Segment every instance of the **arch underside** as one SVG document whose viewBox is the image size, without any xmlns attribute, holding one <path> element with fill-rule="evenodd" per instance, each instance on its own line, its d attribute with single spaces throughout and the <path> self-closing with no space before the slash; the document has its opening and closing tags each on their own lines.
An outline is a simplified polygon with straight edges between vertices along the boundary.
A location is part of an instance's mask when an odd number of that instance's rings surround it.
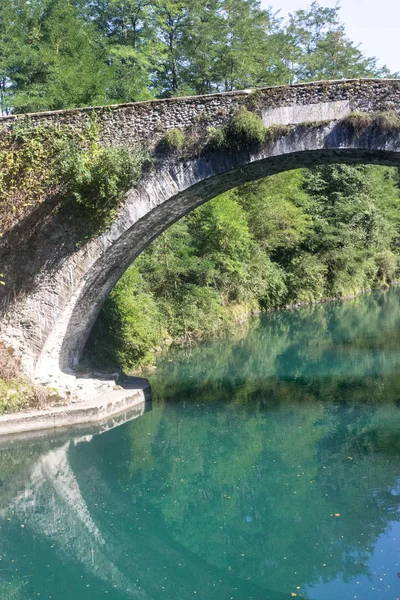
<svg viewBox="0 0 400 600">
<path fill-rule="evenodd" d="M 58 274 L 48 273 L 62 288 L 57 294 L 56 310 L 47 324 L 48 332 L 42 326 L 41 333 L 43 341 L 35 340 L 33 371 L 37 376 L 56 368 L 66 372 L 74 372 L 92 327 L 106 298 L 118 280 L 138 255 L 156 238 L 171 225 L 197 207 L 220 194 L 245 183 L 285 171 L 327 164 L 371 164 L 389 166 L 400 166 L 400 146 L 397 135 L 370 132 L 358 137 L 347 128 L 333 123 L 313 130 L 301 131 L 297 130 L 257 152 L 213 153 L 194 160 L 177 160 L 166 163 L 148 175 L 138 187 L 127 194 L 126 201 L 118 219 L 108 231 L 75 256 L 63 262 Z M 78 254 L 80 274 L 68 287 L 67 273 L 76 267 Z M 36 292 L 39 312 L 46 301 Z M 59 301 L 60 294 L 64 297 Z"/>
</svg>

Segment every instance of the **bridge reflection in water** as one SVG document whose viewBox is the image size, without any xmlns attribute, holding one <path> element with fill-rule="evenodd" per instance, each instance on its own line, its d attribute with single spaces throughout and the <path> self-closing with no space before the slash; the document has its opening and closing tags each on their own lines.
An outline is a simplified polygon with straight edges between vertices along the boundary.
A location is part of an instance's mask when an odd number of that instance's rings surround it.
<svg viewBox="0 0 400 600">
<path fill-rule="evenodd" d="M 74 436 L 68 433 L 38 439 L 9 441 L 0 452 L 0 600 L 31 600 L 37 597 L 61 600 L 128 600 L 132 598 L 175 600 L 284 600 L 295 596 L 312 600 L 352 599 L 375 600 L 400 597 L 400 466 L 400 292 L 399 288 L 347 302 L 273 313 L 254 321 L 247 334 L 235 340 L 221 340 L 193 348 L 190 359 L 158 364 L 157 380 L 152 382 L 154 401 L 152 411 L 103 433 L 82 429 Z"/>
<path fill-rule="evenodd" d="M 0 540 L 0 554 L 5 563 L 8 559 L 19 564 L 10 580 L 0 590 L 0 594 L 13 594 L 20 590 L 24 597 L 27 590 L 29 598 L 33 590 L 29 584 L 29 576 L 22 576 L 22 586 L 19 573 L 32 570 L 48 569 L 49 597 L 69 597 L 71 581 L 68 577 L 69 563 L 73 562 L 73 579 L 77 578 L 76 569 L 80 570 L 87 587 L 98 588 L 100 581 L 103 585 L 98 591 L 104 593 L 104 586 L 112 590 L 122 590 L 122 598 L 148 598 L 115 564 L 115 558 L 118 554 L 117 546 L 107 534 L 103 535 L 91 514 L 90 503 L 98 506 L 100 501 L 105 502 L 109 495 L 94 464 L 86 470 L 75 469 L 73 457 L 79 452 L 81 446 L 91 444 L 95 438 L 131 422 L 151 410 L 151 399 L 97 424 L 80 426 L 61 431 L 34 432 L 4 437 L 0 440 L 0 517 L 2 534 L 9 540 L 15 530 L 20 538 L 23 528 L 25 553 L 22 557 L 18 549 L 18 560 L 12 559 L 9 551 Z M 51 567 L 55 555 L 65 566 L 65 573 L 60 573 Z M 90 489 L 89 498 L 82 496 L 80 476 L 86 490 Z M 50 596 L 55 589 L 54 583 L 60 584 L 60 596 Z M 64 596 L 63 590 L 65 583 L 68 590 Z"/>
<path fill-rule="evenodd" d="M 60 600 L 110 598 L 114 600 L 151 600 L 159 597 L 165 587 L 163 583 L 168 581 L 180 598 L 189 598 L 193 593 L 191 582 L 198 582 L 200 587 L 208 590 L 208 598 L 216 600 L 231 593 L 231 586 L 246 593 L 252 592 L 255 598 L 265 598 L 265 591 L 250 582 L 244 583 L 232 576 L 229 580 L 215 584 L 219 577 L 219 569 L 193 555 L 158 531 L 150 508 L 143 512 L 136 508 L 134 482 L 128 487 L 115 486 L 115 480 L 108 477 L 108 451 L 115 448 L 116 437 L 137 418 L 145 419 L 148 412 L 152 410 L 151 401 L 146 403 L 97 427 L 83 427 L 75 437 L 63 432 L 50 439 L 39 434 L 32 434 L 37 440 L 7 440 L 0 450 L 0 476 L 6 477 L 1 482 L 0 520 L 1 526 L 0 555 L 7 574 L 3 584 L 0 577 L 0 597 L 25 600 L 38 596 Z M 287 599 L 287 594 L 273 593 L 274 600 Z M 10 467 L 7 476 L 7 463 Z"/>
</svg>

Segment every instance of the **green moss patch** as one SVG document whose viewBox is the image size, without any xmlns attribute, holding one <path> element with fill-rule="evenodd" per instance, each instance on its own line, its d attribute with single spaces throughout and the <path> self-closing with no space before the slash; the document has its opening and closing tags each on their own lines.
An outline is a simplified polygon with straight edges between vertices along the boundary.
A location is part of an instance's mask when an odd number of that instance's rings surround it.
<svg viewBox="0 0 400 600">
<path fill-rule="evenodd" d="M 375 129 L 385 133 L 396 133 L 400 131 L 400 117 L 395 111 L 388 111 L 377 113 L 369 113 L 358 111 L 354 111 L 342 119 L 341 123 L 348 126 L 353 129 L 356 133 L 360 134 L 367 129 Z"/>
<path fill-rule="evenodd" d="M 265 141 L 266 135 L 266 128 L 263 123 L 261 117 L 243 107 L 233 115 L 233 116 L 224 129 L 224 137 L 228 147 L 235 149 L 250 149 L 259 146 Z"/>
<path fill-rule="evenodd" d="M 174 128 L 167 131 L 162 140 L 161 143 L 163 147 L 168 150 L 182 150 L 185 144 L 185 135 L 183 131 L 176 128 Z"/>
</svg>

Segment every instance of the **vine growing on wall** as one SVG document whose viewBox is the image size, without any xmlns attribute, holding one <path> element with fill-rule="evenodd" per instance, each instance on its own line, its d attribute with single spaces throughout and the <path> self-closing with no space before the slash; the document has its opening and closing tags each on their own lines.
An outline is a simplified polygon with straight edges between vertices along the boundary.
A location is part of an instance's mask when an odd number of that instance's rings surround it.
<svg viewBox="0 0 400 600">
<path fill-rule="evenodd" d="M 98 125 L 93 117 L 89 117 L 80 130 L 64 125 L 36 125 L 28 118 L 17 121 L 9 131 L 3 131 L 0 135 L 0 196 L 2 200 L 0 215 L 0 236 L 15 224 L 31 214 L 43 203 L 50 203 L 53 211 L 66 210 L 75 217 L 84 239 L 97 235 L 112 222 L 126 192 L 138 182 L 144 167 L 150 163 L 147 152 L 139 149 L 134 151 L 125 147 L 105 147 L 101 145 Z"/>
</svg>

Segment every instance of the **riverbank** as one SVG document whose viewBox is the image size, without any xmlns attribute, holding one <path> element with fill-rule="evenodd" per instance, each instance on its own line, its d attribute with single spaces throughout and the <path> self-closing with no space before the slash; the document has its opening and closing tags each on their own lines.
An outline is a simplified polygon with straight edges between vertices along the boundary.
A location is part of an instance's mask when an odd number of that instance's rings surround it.
<svg viewBox="0 0 400 600">
<path fill-rule="evenodd" d="M 182 338 L 168 339 L 161 345 L 153 349 L 154 356 L 155 360 L 170 347 L 175 347 L 179 349 L 190 348 L 201 342 L 217 340 L 231 335 L 240 328 L 241 333 L 240 337 L 247 334 L 252 320 L 264 314 L 270 314 L 275 312 L 292 311 L 302 308 L 316 306 L 331 303 L 352 301 L 364 295 L 387 290 L 400 285 L 400 281 L 394 281 L 389 285 L 381 286 L 374 288 L 363 289 L 356 292 L 339 297 L 329 297 L 316 300 L 290 303 L 284 306 L 259 310 L 250 309 L 246 311 L 242 305 L 240 311 L 236 305 L 233 312 L 236 318 L 229 326 L 225 322 L 221 327 L 211 334 L 199 335 L 189 340 Z M 149 375 L 158 367 L 154 364 L 145 364 L 136 369 L 129 371 L 132 376 Z"/>
<path fill-rule="evenodd" d="M 32 431 L 51 430 L 91 423 L 100 422 L 124 411 L 148 401 L 151 395 L 150 385 L 147 379 L 140 378 L 139 375 L 149 374 L 157 368 L 154 364 L 150 366 L 144 366 L 131 373 L 133 377 L 125 377 L 119 383 L 118 372 L 98 380 L 93 376 L 79 377 L 65 376 L 65 381 L 59 381 L 55 378 L 48 382 L 41 382 L 55 387 L 40 386 L 40 390 L 47 390 L 51 402 L 34 409 L 28 402 L 25 406 L 19 406 L 17 410 L 0 416 L 0 436 Z M 252 318 L 266 313 L 290 311 L 303 307 L 351 300 L 374 291 L 370 289 L 339 298 L 326 298 L 318 301 L 293 303 L 280 308 L 262 311 L 246 311 L 243 306 L 236 306 L 234 312 L 236 319 L 230 327 L 222 327 L 216 335 L 200 337 L 190 341 L 174 340 L 155 350 L 154 357 L 159 356 L 168 346 L 187 347 L 200 341 L 221 339 L 236 332 L 240 338 L 248 332 Z M 399 282 L 394 282 L 391 287 L 397 286 Z M 95 376 L 100 377 L 99 372 Z M 33 390 L 34 385 L 30 383 Z"/>
</svg>

